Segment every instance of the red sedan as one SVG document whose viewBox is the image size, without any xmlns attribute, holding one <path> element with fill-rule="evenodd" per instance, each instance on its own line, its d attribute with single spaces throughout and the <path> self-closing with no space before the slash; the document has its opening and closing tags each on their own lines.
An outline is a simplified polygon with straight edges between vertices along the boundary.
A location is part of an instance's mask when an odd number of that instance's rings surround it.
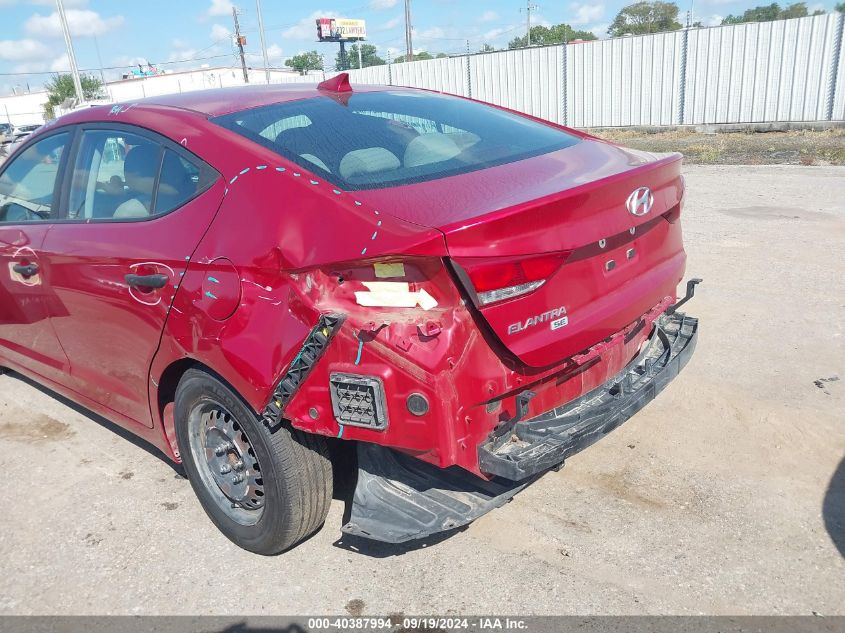
<svg viewBox="0 0 845 633">
<path fill-rule="evenodd" d="M 400 543 L 461 526 L 511 498 L 520 488 L 628 419 L 675 377 L 694 349 L 698 321 L 675 311 L 694 291 L 694 279 L 680 302 L 675 292 L 686 267 L 679 219 L 685 194 L 679 154 L 657 155 L 628 150 L 583 133 L 479 102 L 427 91 L 386 87 L 351 88 L 344 74 L 317 86 L 249 87 L 174 95 L 72 113 L 36 132 L 0 169 L 0 365 L 27 375 L 152 442 L 185 470 L 206 513 L 228 538 L 248 550 L 271 555 L 295 544 L 322 526 L 333 494 L 330 448 L 355 447 L 359 476 L 345 533 Z"/>
</svg>

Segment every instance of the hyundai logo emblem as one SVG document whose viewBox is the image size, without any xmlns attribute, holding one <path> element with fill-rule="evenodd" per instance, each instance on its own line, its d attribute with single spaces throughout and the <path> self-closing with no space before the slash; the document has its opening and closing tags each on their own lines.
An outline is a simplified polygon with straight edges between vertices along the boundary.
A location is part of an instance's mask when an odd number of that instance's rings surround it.
<svg viewBox="0 0 845 633">
<path fill-rule="evenodd" d="M 627 210 L 634 216 L 643 216 L 649 213 L 654 203 L 654 197 L 648 187 L 640 187 L 632 192 L 628 197 L 626 203 Z"/>
</svg>

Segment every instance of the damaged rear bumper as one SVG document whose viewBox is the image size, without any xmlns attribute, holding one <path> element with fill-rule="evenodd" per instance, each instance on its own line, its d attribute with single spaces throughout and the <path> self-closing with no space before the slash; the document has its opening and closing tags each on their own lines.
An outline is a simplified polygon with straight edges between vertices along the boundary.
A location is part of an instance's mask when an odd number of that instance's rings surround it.
<svg viewBox="0 0 845 633">
<path fill-rule="evenodd" d="M 626 421 L 653 399 L 683 368 L 694 351 L 697 338 L 698 320 L 680 313 L 663 315 L 655 324 L 654 332 L 640 354 L 609 382 L 574 401 L 530 419 L 496 430 L 479 448 L 479 463 L 482 471 L 517 481 L 524 479 L 560 464 L 565 458 L 587 447 Z"/>
<path fill-rule="evenodd" d="M 504 503 L 546 470 L 561 465 L 565 459 L 590 445 L 623 423 L 652 400 L 682 369 L 694 351 L 699 321 L 683 314 L 667 312 L 656 321 L 653 333 L 639 355 L 616 376 L 602 386 L 567 404 L 526 420 L 506 425 L 494 431 L 478 449 L 481 470 L 495 476 L 488 482 L 457 467 L 440 469 L 390 449 L 370 444 L 359 444 L 359 476 L 349 521 L 343 528 L 344 532 L 376 540 L 397 543 L 420 538 L 467 524 Z"/>
</svg>

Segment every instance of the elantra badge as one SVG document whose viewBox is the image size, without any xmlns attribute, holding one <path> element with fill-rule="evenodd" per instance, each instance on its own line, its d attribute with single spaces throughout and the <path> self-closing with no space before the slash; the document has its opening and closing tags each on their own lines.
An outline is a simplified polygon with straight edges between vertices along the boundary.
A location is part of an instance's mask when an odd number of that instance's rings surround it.
<svg viewBox="0 0 845 633">
<path fill-rule="evenodd" d="M 632 192 L 627 199 L 626 206 L 629 212 L 635 216 L 643 216 L 649 213 L 654 203 L 654 196 L 648 187 L 640 187 Z"/>
<path fill-rule="evenodd" d="M 508 326 L 508 334 L 511 335 L 524 331 L 539 324 L 551 321 L 551 329 L 554 330 L 567 325 L 568 319 L 565 306 L 560 307 L 529 318 L 524 321 L 517 322 Z"/>
</svg>

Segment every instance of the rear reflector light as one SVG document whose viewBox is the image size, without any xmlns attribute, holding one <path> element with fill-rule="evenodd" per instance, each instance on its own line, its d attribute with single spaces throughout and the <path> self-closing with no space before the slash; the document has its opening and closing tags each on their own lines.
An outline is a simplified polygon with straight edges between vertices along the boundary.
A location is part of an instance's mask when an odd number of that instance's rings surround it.
<svg viewBox="0 0 845 633">
<path fill-rule="evenodd" d="M 365 376 L 352 374 L 332 373 L 330 377 L 330 391 L 334 416 L 339 423 L 352 426 L 357 426 L 380 430 L 386 429 L 387 424 L 387 415 L 384 390 L 381 381 L 376 377 Z"/>
<path fill-rule="evenodd" d="M 465 272 L 476 294 L 479 305 L 486 305 L 530 293 L 544 284 L 562 265 L 569 253 L 561 253 L 515 258 L 463 258 L 457 261 Z"/>
</svg>

